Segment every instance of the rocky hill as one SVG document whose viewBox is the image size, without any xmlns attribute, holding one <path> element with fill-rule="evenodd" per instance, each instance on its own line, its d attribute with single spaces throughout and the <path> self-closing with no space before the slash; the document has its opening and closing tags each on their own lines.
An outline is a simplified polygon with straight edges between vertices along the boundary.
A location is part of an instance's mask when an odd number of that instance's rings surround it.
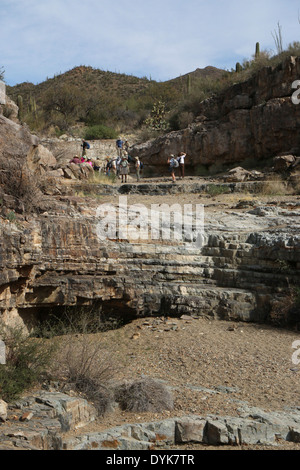
<svg viewBox="0 0 300 470">
<path fill-rule="evenodd" d="M 84 66 L 80 66 L 36 85 L 29 83 L 22 83 L 12 87 L 7 86 L 7 93 L 20 107 L 20 114 L 23 120 L 29 123 L 32 129 L 41 129 L 41 121 L 47 129 L 53 124 L 64 129 L 79 122 L 87 124 L 106 124 L 111 126 L 132 129 L 140 125 L 152 108 L 154 102 L 162 97 L 169 111 L 187 96 L 190 87 L 204 80 L 211 82 L 221 80 L 225 72 L 214 67 L 206 67 L 166 82 L 157 82 L 146 77 L 140 78 L 134 76 L 111 72 Z M 64 115 L 65 122 L 61 121 Z"/>
</svg>

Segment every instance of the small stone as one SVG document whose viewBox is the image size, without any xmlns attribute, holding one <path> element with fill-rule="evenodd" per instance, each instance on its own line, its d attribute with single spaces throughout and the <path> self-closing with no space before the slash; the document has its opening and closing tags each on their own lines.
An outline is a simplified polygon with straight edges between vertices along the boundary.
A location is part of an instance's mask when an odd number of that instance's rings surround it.
<svg viewBox="0 0 300 470">
<path fill-rule="evenodd" d="M 34 415 L 33 412 L 27 412 L 25 413 L 21 416 L 20 421 L 25 422 L 27 422 L 31 420 Z"/>
</svg>

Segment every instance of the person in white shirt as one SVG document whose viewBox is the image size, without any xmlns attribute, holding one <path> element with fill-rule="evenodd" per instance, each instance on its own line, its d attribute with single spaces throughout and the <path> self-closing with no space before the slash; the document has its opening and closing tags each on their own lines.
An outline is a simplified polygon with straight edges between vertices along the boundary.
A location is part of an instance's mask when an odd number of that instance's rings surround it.
<svg viewBox="0 0 300 470">
<path fill-rule="evenodd" d="M 183 180 L 185 171 L 184 172 L 185 164 L 185 160 L 186 154 L 183 152 L 181 152 L 178 156 L 179 168 L 180 176 Z"/>
<path fill-rule="evenodd" d="M 139 157 L 135 157 L 135 163 L 136 175 L 137 181 L 140 181 L 140 170 L 141 166 L 140 162 Z"/>
</svg>

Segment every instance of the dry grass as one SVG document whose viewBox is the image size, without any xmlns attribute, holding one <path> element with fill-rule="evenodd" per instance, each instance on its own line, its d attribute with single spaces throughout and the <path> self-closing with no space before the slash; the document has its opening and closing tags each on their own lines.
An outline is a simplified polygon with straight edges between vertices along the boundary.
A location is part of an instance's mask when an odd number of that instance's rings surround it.
<svg viewBox="0 0 300 470">
<path fill-rule="evenodd" d="M 100 417 L 112 409 L 113 401 L 113 393 L 110 387 L 110 383 L 117 370 L 116 364 L 112 358 L 112 354 L 107 352 L 99 342 L 93 340 L 93 335 L 66 335 L 59 343 L 58 353 L 51 372 L 51 375 L 65 384 L 65 386 L 71 386 L 74 390 L 82 395 L 88 400 L 93 403 Z"/>
<path fill-rule="evenodd" d="M 172 395 L 167 387 L 157 380 L 147 377 L 140 380 L 137 380 L 130 383 L 125 383 L 115 389 L 115 398 L 122 410 L 132 412 L 153 412 L 155 413 L 167 410 L 172 411 L 174 406 Z"/>
<path fill-rule="evenodd" d="M 274 176 L 269 180 L 264 182 L 260 190 L 260 191 L 259 195 L 264 196 L 282 196 L 291 194 L 291 191 L 286 182 L 282 180 L 279 176 Z"/>
</svg>

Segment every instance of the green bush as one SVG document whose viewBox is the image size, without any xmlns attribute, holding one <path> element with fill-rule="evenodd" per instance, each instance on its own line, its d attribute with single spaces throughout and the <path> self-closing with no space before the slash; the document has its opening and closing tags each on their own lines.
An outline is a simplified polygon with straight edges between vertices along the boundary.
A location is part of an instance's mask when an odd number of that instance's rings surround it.
<svg viewBox="0 0 300 470">
<path fill-rule="evenodd" d="M 219 195 L 223 194 L 230 193 L 230 188 L 226 186 L 211 184 L 209 184 L 206 188 L 206 193 L 213 197 Z"/>
<path fill-rule="evenodd" d="M 6 364 L 0 365 L 0 398 L 8 402 L 18 398 L 23 392 L 38 383 L 42 382 L 47 375 L 47 370 L 50 365 L 54 349 L 54 345 L 44 341 L 33 339 L 26 335 L 21 327 L 0 327 L 0 336 L 6 347 Z"/>
<path fill-rule="evenodd" d="M 118 135 L 115 130 L 111 128 L 104 125 L 96 125 L 89 127 L 86 129 L 84 138 L 87 140 L 91 140 L 110 139 L 117 139 Z"/>
</svg>

